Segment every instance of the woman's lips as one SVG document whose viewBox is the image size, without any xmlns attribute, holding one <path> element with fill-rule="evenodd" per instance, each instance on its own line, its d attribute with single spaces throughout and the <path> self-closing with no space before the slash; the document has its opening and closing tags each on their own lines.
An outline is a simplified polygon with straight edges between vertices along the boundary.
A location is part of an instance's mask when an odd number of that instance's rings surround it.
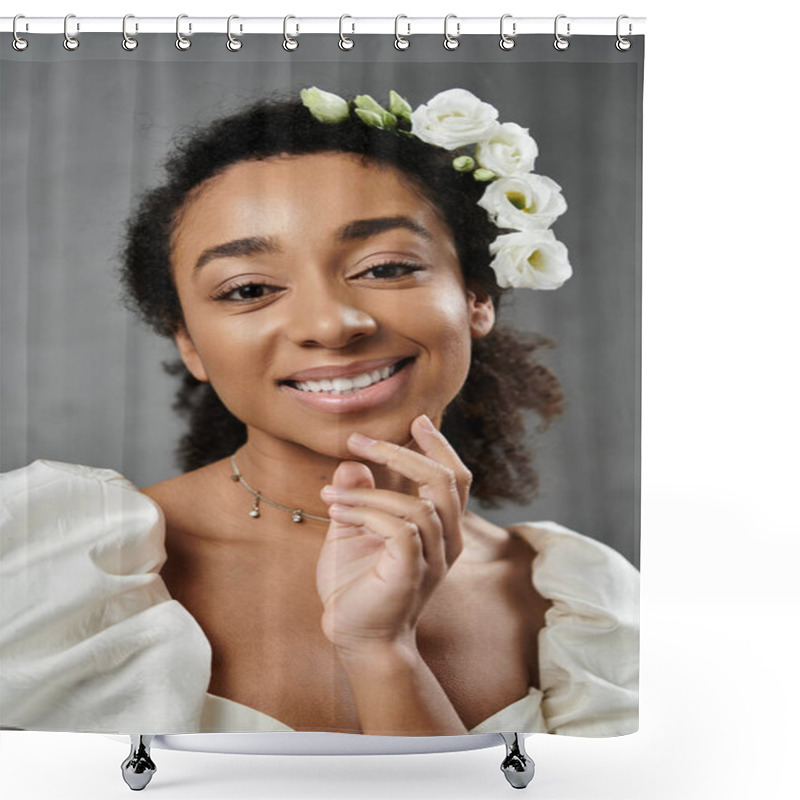
<svg viewBox="0 0 800 800">
<path fill-rule="evenodd" d="M 409 380 L 410 368 L 416 359 L 410 359 L 390 377 L 372 385 L 348 394 L 335 394 L 331 392 L 316 392 L 304 391 L 287 384 L 281 385 L 280 390 L 290 393 L 292 397 L 312 408 L 333 413 L 343 413 L 357 411 L 379 405 L 389 400 L 405 388 Z"/>
</svg>

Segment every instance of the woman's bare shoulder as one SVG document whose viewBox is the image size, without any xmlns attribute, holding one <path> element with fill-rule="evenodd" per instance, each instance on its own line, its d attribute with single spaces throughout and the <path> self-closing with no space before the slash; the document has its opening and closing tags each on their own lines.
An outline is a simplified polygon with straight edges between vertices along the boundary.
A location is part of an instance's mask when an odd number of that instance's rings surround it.
<svg viewBox="0 0 800 800">
<path fill-rule="evenodd" d="M 217 507 L 225 490 L 223 465 L 220 461 L 211 464 L 151 485 L 141 489 L 142 493 L 154 500 L 161 508 L 170 524 L 175 525 L 183 521 L 180 527 L 190 526 L 192 520 L 205 518 L 210 508 Z"/>
<path fill-rule="evenodd" d="M 537 630 L 543 623 L 544 613 L 550 603 L 536 591 L 533 582 L 533 561 L 537 553 L 527 542 L 503 528 L 475 514 L 468 513 L 464 526 L 464 548 L 456 564 L 463 559 L 464 576 L 468 578 L 473 592 L 478 585 L 488 596 L 503 597 L 523 611 L 529 621 L 535 621 Z M 477 576 L 482 576 L 480 581 L 473 580 Z"/>
<path fill-rule="evenodd" d="M 465 514 L 462 528 L 464 536 L 464 548 L 461 554 L 469 561 L 489 563 L 508 560 L 530 562 L 535 553 L 529 545 L 506 529 L 484 518 L 473 512 L 469 511 Z"/>
<path fill-rule="evenodd" d="M 518 652 L 527 669 L 529 685 L 538 685 L 538 633 L 545 625 L 545 613 L 550 605 L 548 600 L 539 594 L 533 584 L 533 563 L 536 553 L 528 543 L 504 528 L 472 512 L 467 512 L 463 521 L 464 547 L 451 572 L 454 582 L 452 597 L 455 601 L 449 610 L 451 619 L 458 617 L 460 607 L 467 610 L 470 628 L 489 632 L 487 641 L 494 641 L 497 646 Z"/>
</svg>

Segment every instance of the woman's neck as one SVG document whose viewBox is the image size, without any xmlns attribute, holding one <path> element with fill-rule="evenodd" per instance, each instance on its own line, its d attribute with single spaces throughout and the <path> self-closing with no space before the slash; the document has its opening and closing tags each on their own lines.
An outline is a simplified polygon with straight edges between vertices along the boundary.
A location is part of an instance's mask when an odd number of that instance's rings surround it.
<svg viewBox="0 0 800 800">
<path fill-rule="evenodd" d="M 316 452 L 296 443 L 261 435 L 257 432 L 249 431 L 247 441 L 236 453 L 236 464 L 244 480 L 254 489 L 270 500 L 294 508 L 300 508 L 307 513 L 327 516 L 328 507 L 320 496 L 322 487 L 332 482 L 335 470 L 343 460 L 365 463 L 374 477 L 376 488 L 417 495 L 417 486 L 413 481 L 382 465 L 356 458 L 343 459 Z M 417 452 L 421 452 L 415 442 L 411 440 L 403 445 Z"/>
</svg>

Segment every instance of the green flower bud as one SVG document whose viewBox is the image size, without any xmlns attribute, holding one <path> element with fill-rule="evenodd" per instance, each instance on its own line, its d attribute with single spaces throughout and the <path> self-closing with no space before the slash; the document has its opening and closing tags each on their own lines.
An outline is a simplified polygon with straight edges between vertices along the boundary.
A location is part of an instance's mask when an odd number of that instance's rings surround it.
<svg viewBox="0 0 800 800">
<path fill-rule="evenodd" d="M 381 129 L 392 129 L 394 125 L 386 125 L 387 121 L 384 115 L 360 108 L 354 109 L 356 115 L 367 125 Z"/>
<path fill-rule="evenodd" d="M 473 172 L 473 176 L 475 180 L 482 182 L 487 182 L 497 177 L 494 172 L 485 168 L 478 168 Z"/>
<path fill-rule="evenodd" d="M 316 119 L 324 123 L 337 123 L 349 119 L 349 105 L 347 101 L 332 93 L 326 92 L 315 87 L 301 90 L 300 95 L 302 102 Z"/>
<path fill-rule="evenodd" d="M 399 118 L 410 121 L 412 109 L 408 102 L 393 90 L 390 90 L 390 101 L 389 110 Z"/>
<path fill-rule="evenodd" d="M 354 105 L 358 108 L 381 115 L 385 113 L 385 111 L 382 106 L 369 95 L 359 95 L 354 98 Z"/>
<path fill-rule="evenodd" d="M 387 111 L 369 95 L 360 95 L 353 99 L 357 114 L 359 109 L 370 113 L 380 117 L 382 121 L 378 124 L 370 121 L 359 114 L 359 115 L 366 123 L 382 129 L 394 130 L 397 124 L 397 117 L 393 114 Z M 369 120 L 374 118 L 370 117 Z"/>
<path fill-rule="evenodd" d="M 476 162 L 471 156 L 459 156 L 453 160 L 452 165 L 455 170 L 459 172 L 471 172 L 475 167 Z"/>
</svg>

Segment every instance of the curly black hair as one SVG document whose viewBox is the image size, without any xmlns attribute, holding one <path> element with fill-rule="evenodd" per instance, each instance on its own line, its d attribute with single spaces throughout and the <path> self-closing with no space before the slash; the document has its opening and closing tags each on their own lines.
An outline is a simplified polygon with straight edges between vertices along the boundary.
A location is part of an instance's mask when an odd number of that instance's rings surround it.
<svg viewBox="0 0 800 800">
<path fill-rule="evenodd" d="M 172 241 L 184 211 L 207 180 L 238 162 L 325 152 L 341 152 L 357 156 L 364 164 L 395 168 L 418 192 L 436 206 L 453 235 L 466 284 L 481 298 L 490 296 L 498 310 L 503 293 L 490 266 L 489 245 L 499 232 L 478 203 L 486 185 L 452 168 L 452 160 L 460 153 L 432 146 L 412 136 L 367 125 L 351 111 L 350 118 L 334 124 L 319 122 L 299 100 L 275 96 L 187 132 L 174 146 L 165 163 L 165 183 L 145 193 L 125 225 L 120 254 L 124 304 L 160 334 L 171 338 L 183 325 L 183 315 L 171 270 Z M 530 446 L 525 440 L 525 409 L 532 409 L 541 417 L 541 431 L 563 410 L 563 393 L 555 375 L 533 357 L 537 350 L 553 344 L 549 339 L 496 326 L 485 338 L 473 340 L 470 370 L 461 391 L 444 412 L 442 431 L 474 476 L 470 494 L 486 507 L 497 507 L 502 499 L 524 504 L 534 497 L 538 484 Z M 188 472 L 232 454 L 246 439 L 246 426 L 227 410 L 210 384 L 196 380 L 179 360 L 166 364 L 165 369 L 182 380 L 173 408 L 188 419 L 189 429 L 177 446 L 178 466 Z"/>
</svg>

